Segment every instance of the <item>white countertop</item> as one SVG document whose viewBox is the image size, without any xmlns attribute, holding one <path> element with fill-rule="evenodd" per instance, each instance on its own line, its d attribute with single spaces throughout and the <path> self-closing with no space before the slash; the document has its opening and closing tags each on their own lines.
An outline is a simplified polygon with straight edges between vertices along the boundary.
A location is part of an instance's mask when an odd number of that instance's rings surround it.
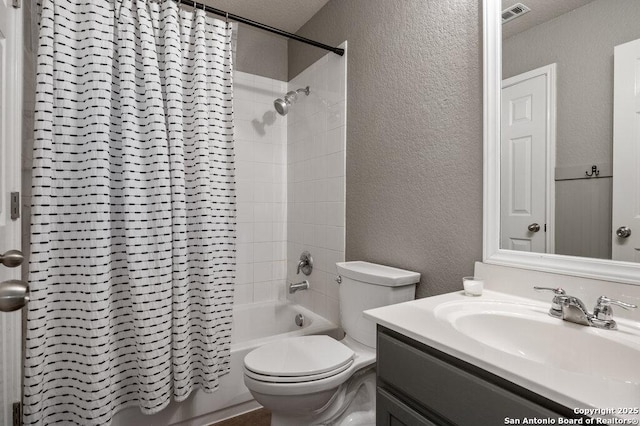
<svg viewBox="0 0 640 426">
<path fill-rule="evenodd" d="M 572 409 L 640 409 L 640 383 L 629 380 L 611 380 L 591 374 L 585 374 L 551 366 L 496 349 L 457 331 L 452 324 L 436 315 L 437 308 L 450 302 L 481 302 L 516 303 L 527 307 L 530 312 L 544 316 L 550 306 L 551 297 L 547 303 L 486 290 L 481 297 L 467 297 L 461 292 L 455 292 L 369 310 L 364 312 L 365 317 L 383 326 L 483 369 Z M 620 330 L 599 330 L 549 317 L 550 321 L 558 321 L 558 327 L 584 327 L 584 333 L 623 333 L 622 337 L 634 347 L 640 348 L 640 341 L 636 339 L 640 332 L 640 327 L 637 323 L 618 321 Z M 622 415 L 618 413 L 615 417 L 625 419 L 626 424 L 639 424 L 640 414 Z M 548 350 L 567 351 L 569 363 L 574 354 L 560 343 L 555 347 Z M 599 418 L 612 418 L 596 412 L 585 414 Z M 637 371 L 640 367 L 640 356 L 636 364 L 628 367 Z"/>
</svg>

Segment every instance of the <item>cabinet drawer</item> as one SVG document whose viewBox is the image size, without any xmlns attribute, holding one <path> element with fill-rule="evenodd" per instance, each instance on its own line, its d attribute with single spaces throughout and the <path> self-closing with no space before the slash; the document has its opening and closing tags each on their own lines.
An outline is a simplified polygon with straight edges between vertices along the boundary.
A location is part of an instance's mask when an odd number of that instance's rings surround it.
<svg viewBox="0 0 640 426">
<path fill-rule="evenodd" d="M 437 424 L 430 421 L 384 390 L 378 387 L 376 398 L 376 426 L 437 426 Z"/>
<path fill-rule="evenodd" d="M 551 418 L 557 420 L 557 413 L 537 404 L 431 355 L 426 352 L 384 333 L 378 333 L 378 377 L 380 386 L 389 387 L 416 402 L 430 412 L 459 425 L 492 425 L 505 424 L 505 418 L 535 418 L 542 419 Z"/>
</svg>

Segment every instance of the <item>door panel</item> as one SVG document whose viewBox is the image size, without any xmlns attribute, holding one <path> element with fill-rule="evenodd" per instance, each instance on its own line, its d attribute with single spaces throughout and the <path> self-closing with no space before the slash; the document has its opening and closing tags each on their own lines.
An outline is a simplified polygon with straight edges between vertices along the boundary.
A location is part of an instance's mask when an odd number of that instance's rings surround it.
<svg viewBox="0 0 640 426">
<path fill-rule="evenodd" d="M 614 55 L 614 133 L 613 156 L 613 212 L 612 259 L 617 260 L 640 262 L 640 39 L 615 47 Z M 626 239 L 616 235 L 616 231 L 623 226 L 631 229 L 631 233 Z"/>
<path fill-rule="evenodd" d="M 22 10 L 13 8 L 9 0 L 0 0 L 0 254 L 13 249 L 21 250 L 21 218 L 12 218 L 10 197 L 11 193 L 21 191 L 20 174 L 21 155 L 22 71 Z M 22 311 L 7 313 L 0 313 L 0 424 L 7 425 L 12 424 L 12 403 L 20 401 L 21 387 L 21 329 Z M 0 282 L 12 279 L 20 279 L 20 267 L 9 268 L 0 264 Z"/>
<path fill-rule="evenodd" d="M 522 251 L 547 252 L 545 231 L 547 203 L 546 182 L 547 172 L 546 167 L 548 135 L 548 114 L 547 110 L 548 100 L 548 81 L 545 75 L 527 73 L 524 77 L 517 76 L 503 82 L 502 97 L 501 160 L 501 248 Z M 538 224 L 541 229 L 536 232 L 528 229 L 531 224 Z"/>
</svg>

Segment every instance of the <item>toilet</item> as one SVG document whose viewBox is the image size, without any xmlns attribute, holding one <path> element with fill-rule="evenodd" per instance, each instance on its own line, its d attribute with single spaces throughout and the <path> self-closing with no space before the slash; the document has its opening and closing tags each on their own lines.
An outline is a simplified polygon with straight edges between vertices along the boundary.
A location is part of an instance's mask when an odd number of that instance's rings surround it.
<svg viewBox="0 0 640 426">
<path fill-rule="evenodd" d="M 244 383 L 257 401 L 272 412 L 272 426 L 326 425 L 375 425 L 375 395 L 376 325 L 361 314 L 365 310 L 407 301 L 414 299 L 415 287 L 421 277 L 418 273 L 366 262 L 337 262 L 341 324 L 346 334 L 340 341 L 325 335 L 316 335 L 288 338 L 262 346 L 249 353 L 244 360 Z"/>
</svg>

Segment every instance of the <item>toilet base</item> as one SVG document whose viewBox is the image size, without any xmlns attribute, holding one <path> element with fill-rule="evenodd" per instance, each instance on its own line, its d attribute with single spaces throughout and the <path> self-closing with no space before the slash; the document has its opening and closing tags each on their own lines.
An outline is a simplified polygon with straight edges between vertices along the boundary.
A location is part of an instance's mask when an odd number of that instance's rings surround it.
<svg viewBox="0 0 640 426">
<path fill-rule="evenodd" d="M 294 413 L 290 411 L 291 405 L 282 406 L 267 404 L 272 412 L 271 426 L 329 425 L 342 426 L 375 426 L 375 409 L 376 379 L 375 366 L 370 366 L 356 373 L 344 384 L 337 389 L 332 391 L 333 395 L 329 397 L 325 405 L 313 412 L 301 413 Z M 324 396 L 314 394 L 308 396 L 316 398 Z"/>
</svg>

